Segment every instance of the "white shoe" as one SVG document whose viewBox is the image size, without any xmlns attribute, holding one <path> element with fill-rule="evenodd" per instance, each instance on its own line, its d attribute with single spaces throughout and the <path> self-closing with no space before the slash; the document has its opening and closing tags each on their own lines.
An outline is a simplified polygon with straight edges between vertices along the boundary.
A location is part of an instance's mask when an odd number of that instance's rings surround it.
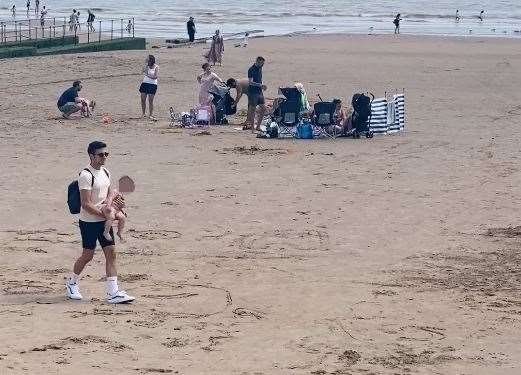
<svg viewBox="0 0 521 375">
<path fill-rule="evenodd" d="M 135 297 L 131 296 L 130 296 L 124 291 L 119 291 L 115 293 L 115 294 L 107 296 L 107 302 L 113 304 L 117 304 L 131 302 L 135 300 Z"/>
<path fill-rule="evenodd" d="M 79 284 L 77 283 L 70 283 L 70 281 L 67 281 L 66 285 L 67 291 L 67 297 L 70 299 L 77 300 L 81 300 L 82 298 L 82 296 L 79 290 Z"/>
</svg>

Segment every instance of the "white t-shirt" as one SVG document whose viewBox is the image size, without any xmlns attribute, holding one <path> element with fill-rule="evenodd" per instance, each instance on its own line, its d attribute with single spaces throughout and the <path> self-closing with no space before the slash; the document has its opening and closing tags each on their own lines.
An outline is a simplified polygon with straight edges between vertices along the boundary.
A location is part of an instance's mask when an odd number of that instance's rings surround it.
<svg viewBox="0 0 521 375">
<path fill-rule="evenodd" d="M 91 174 L 83 169 L 79 176 L 78 181 L 79 190 L 87 190 L 91 191 L 91 201 L 96 207 L 100 208 L 103 202 L 107 197 L 111 181 L 107 174 L 110 176 L 110 172 L 106 168 L 102 167 L 99 171 L 90 166 L 85 167 L 93 173 Z M 104 221 L 105 219 L 96 215 L 92 215 L 81 207 L 79 219 L 86 222 L 97 222 Z M 92 178 L 94 175 L 94 183 L 92 186 Z"/>
</svg>

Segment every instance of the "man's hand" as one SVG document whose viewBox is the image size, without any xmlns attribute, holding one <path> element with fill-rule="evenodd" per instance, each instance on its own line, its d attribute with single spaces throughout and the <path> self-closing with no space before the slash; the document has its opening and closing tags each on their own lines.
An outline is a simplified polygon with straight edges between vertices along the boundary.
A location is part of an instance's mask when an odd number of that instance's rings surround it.
<svg viewBox="0 0 521 375">
<path fill-rule="evenodd" d="M 115 197 L 113 201 L 113 205 L 119 210 L 122 210 L 125 206 L 125 202 L 124 198 L 120 193 L 119 195 Z"/>
</svg>

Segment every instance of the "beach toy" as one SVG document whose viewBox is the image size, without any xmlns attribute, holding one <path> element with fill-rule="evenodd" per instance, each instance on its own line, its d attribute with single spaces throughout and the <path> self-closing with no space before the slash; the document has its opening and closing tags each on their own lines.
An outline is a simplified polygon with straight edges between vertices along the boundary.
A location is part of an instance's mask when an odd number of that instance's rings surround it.
<svg viewBox="0 0 521 375">
<path fill-rule="evenodd" d="M 110 116 L 107 115 L 102 117 L 102 123 L 105 124 L 109 124 L 113 123 L 113 120 L 111 116 Z"/>
</svg>

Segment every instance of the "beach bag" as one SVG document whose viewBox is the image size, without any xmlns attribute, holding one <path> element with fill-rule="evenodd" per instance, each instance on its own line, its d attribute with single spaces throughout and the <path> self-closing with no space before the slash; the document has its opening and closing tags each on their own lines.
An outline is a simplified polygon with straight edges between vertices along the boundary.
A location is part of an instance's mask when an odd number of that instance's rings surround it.
<svg viewBox="0 0 521 375">
<path fill-rule="evenodd" d="M 75 180 L 69 184 L 68 189 L 68 197 L 67 202 L 69 210 L 71 214 L 79 214 L 81 209 L 81 204 L 80 193 L 79 189 L 78 180 Z M 84 170 L 90 173 L 92 177 L 91 188 L 94 183 L 94 176 L 91 171 L 87 168 L 82 170 Z M 103 170 L 107 176 L 110 178 L 109 174 L 104 167 Z"/>
</svg>

